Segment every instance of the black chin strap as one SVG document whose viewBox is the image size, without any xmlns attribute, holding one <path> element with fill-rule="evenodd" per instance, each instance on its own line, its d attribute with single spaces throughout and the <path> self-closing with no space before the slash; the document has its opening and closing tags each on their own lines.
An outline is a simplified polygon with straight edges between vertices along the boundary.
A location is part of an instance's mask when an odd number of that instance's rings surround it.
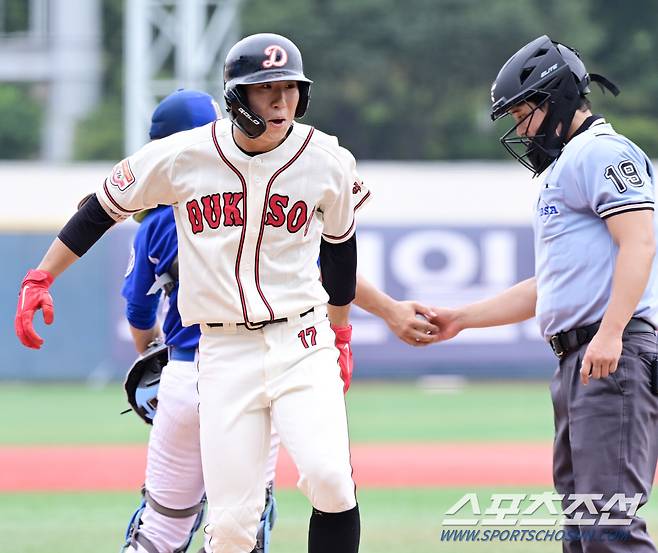
<svg viewBox="0 0 658 553">
<path fill-rule="evenodd" d="M 619 96 L 620 90 L 616 85 L 606 78 L 601 75 L 591 73 L 589 74 L 591 82 L 596 82 L 604 93 L 606 88 L 610 92 L 615 96 Z"/>
</svg>

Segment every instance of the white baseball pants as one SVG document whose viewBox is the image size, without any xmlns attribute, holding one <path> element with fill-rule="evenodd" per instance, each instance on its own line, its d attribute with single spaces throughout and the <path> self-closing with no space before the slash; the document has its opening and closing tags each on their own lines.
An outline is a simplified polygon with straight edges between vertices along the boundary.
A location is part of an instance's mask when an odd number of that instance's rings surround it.
<svg viewBox="0 0 658 553">
<path fill-rule="evenodd" d="M 249 553 L 253 549 L 260 515 L 264 505 L 265 465 L 270 449 L 270 429 L 272 421 L 299 471 L 298 486 L 316 509 L 326 512 L 341 512 L 354 508 L 356 503 L 350 458 L 347 422 L 335 337 L 326 317 L 326 308 L 320 307 L 303 317 L 268 325 L 257 331 L 234 325 L 214 328 L 203 325 L 199 352 L 199 382 L 202 461 L 209 509 L 206 531 L 211 536 L 210 545 L 213 553 Z"/>
</svg>

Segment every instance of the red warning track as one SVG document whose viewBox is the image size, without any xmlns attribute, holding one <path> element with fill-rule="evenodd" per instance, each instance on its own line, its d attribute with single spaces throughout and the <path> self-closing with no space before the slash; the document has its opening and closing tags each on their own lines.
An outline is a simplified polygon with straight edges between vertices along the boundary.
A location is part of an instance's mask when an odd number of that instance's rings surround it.
<svg viewBox="0 0 658 553">
<path fill-rule="evenodd" d="M 551 444 L 436 444 L 353 445 L 351 450 L 355 481 L 359 487 L 384 487 L 388 488 L 446 486 L 458 487 L 473 486 L 551 486 Z M 39 491 L 133 490 L 143 483 L 146 454 L 145 446 L 140 446 L 0 447 L 0 492 Z M 286 452 L 282 449 L 277 469 L 277 488 L 295 487 L 298 473 Z"/>
</svg>

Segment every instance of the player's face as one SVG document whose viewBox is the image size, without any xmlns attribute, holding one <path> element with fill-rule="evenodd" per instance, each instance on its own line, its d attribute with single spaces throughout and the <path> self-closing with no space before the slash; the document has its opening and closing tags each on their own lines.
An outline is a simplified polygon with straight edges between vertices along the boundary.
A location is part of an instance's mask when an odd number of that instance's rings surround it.
<svg viewBox="0 0 658 553">
<path fill-rule="evenodd" d="M 524 102 L 512 107 L 509 112 L 516 124 L 516 134 L 520 137 L 535 137 L 546 115 L 546 110 L 545 106 L 540 106 L 538 110 L 537 107 L 533 102 Z"/>
<path fill-rule="evenodd" d="M 268 151 L 279 145 L 285 138 L 289 129 L 293 122 L 299 99 L 299 89 L 296 81 L 279 81 L 246 86 L 247 101 L 251 109 L 263 118 L 267 122 L 266 131 L 259 137 L 251 142 L 258 143 L 260 151 Z"/>
</svg>

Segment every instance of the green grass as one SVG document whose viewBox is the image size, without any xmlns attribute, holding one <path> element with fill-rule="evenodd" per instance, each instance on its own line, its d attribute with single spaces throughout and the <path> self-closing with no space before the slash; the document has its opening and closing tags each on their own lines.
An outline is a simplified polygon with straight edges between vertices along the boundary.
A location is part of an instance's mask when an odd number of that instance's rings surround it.
<svg viewBox="0 0 658 553">
<path fill-rule="evenodd" d="M 356 442 L 377 442 L 508 441 L 552 441 L 553 425 L 552 410 L 547 383 L 524 383 L 468 384 L 462 390 L 441 392 L 424 390 L 415 385 L 403 384 L 361 384 L 357 382 L 347 395 L 351 441 Z"/>
<path fill-rule="evenodd" d="M 16 420 L 16 424 L 0 426 L 0 444 L 24 445 L 37 444 L 43 445 L 106 444 L 146 443 L 149 428 L 133 413 L 119 415 L 127 406 L 121 385 L 115 384 L 102 388 L 93 388 L 80 384 L 45 384 L 39 385 L 5 384 L 0 386 L 0 413 L 11 413 L 10 420 Z M 4 415 L 1 420 L 8 420 Z"/>
<path fill-rule="evenodd" d="M 138 501 L 137 493 L 74 493 L 40 494 L 0 494 L 0 534 L 2 538 L 2 551 L 9 553 L 89 553 L 116 553 L 119 549 L 127 522 Z M 430 553 L 448 551 L 460 553 L 545 553 L 561 551 L 557 542 L 495 542 L 486 543 L 440 542 L 442 526 L 445 511 L 466 493 L 475 490 L 461 489 L 426 489 L 422 490 L 360 490 L 359 497 L 362 520 L 361 553 Z M 307 527 L 310 510 L 305 498 L 297 491 L 277 491 L 279 514 L 273 536 L 272 553 L 305 553 Z M 653 501 L 642 510 L 653 534 L 658 534 L 658 501 Z M 542 490 L 516 490 L 499 488 L 494 490 L 477 490 L 483 510 L 492 492 L 529 493 Z M 196 553 L 202 542 L 197 534 L 191 553 Z"/>
<path fill-rule="evenodd" d="M 547 441 L 552 438 L 552 416 L 547 385 L 520 383 L 472 384 L 459 391 L 450 393 L 430 393 L 410 384 L 365 384 L 357 382 L 347 395 L 352 442 Z M 119 385 L 96 390 L 80 385 L 32 385 L 0 384 L 0 445 L 55 444 L 125 444 L 146 442 L 148 428 L 132 414 L 119 416 L 126 404 Z M 118 552 L 128 519 L 140 501 L 136 490 L 132 493 L 22 493 L 0 494 L 0 551 L 10 553 L 57 553 Z M 365 489 L 359 491 L 362 520 L 362 553 L 430 553 L 447 551 L 461 553 L 545 553 L 561 551 L 559 543 L 485 543 L 441 542 L 441 524 L 445 511 L 466 493 L 476 491 L 485 510 L 492 492 L 530 493 L 543 490 L 519 489 L 430 489 Z M 305 553 L 309 507 L 305 498 L 295 490 L 279 490 L 277 494 L 279 517 L 273 536 L 273 553 Z M 642 513 L 654 535 L 658 534 L 658 500 L 651 500 Z M 196 553 L 201 542 L 198 536 L 189 552 Z"/>
<path fill-rule="evenodd" d="M 365 384 L 356 382 L 347 397 L 351 439 L 353 443 L 376 442 L 507 441 L 550 441 L 552 437 L 552 415 L 547 385 L 543 383 L 523 383 L 471 384 L 458 391 L 441 393 L 425 391 L 412 384 Z M 71 384 L 40 385 L 0 384 L 0 420 L 16 420 L 15 424 L 0 424 L 0 444 L 24 445 L 33 444 L 118 444 L 143 443 L 147 440 L 148 428 L 134 414 L 118 415 L 126 406 L 121 387 L 116 384 L 100 389 Z"/>
</svg>

